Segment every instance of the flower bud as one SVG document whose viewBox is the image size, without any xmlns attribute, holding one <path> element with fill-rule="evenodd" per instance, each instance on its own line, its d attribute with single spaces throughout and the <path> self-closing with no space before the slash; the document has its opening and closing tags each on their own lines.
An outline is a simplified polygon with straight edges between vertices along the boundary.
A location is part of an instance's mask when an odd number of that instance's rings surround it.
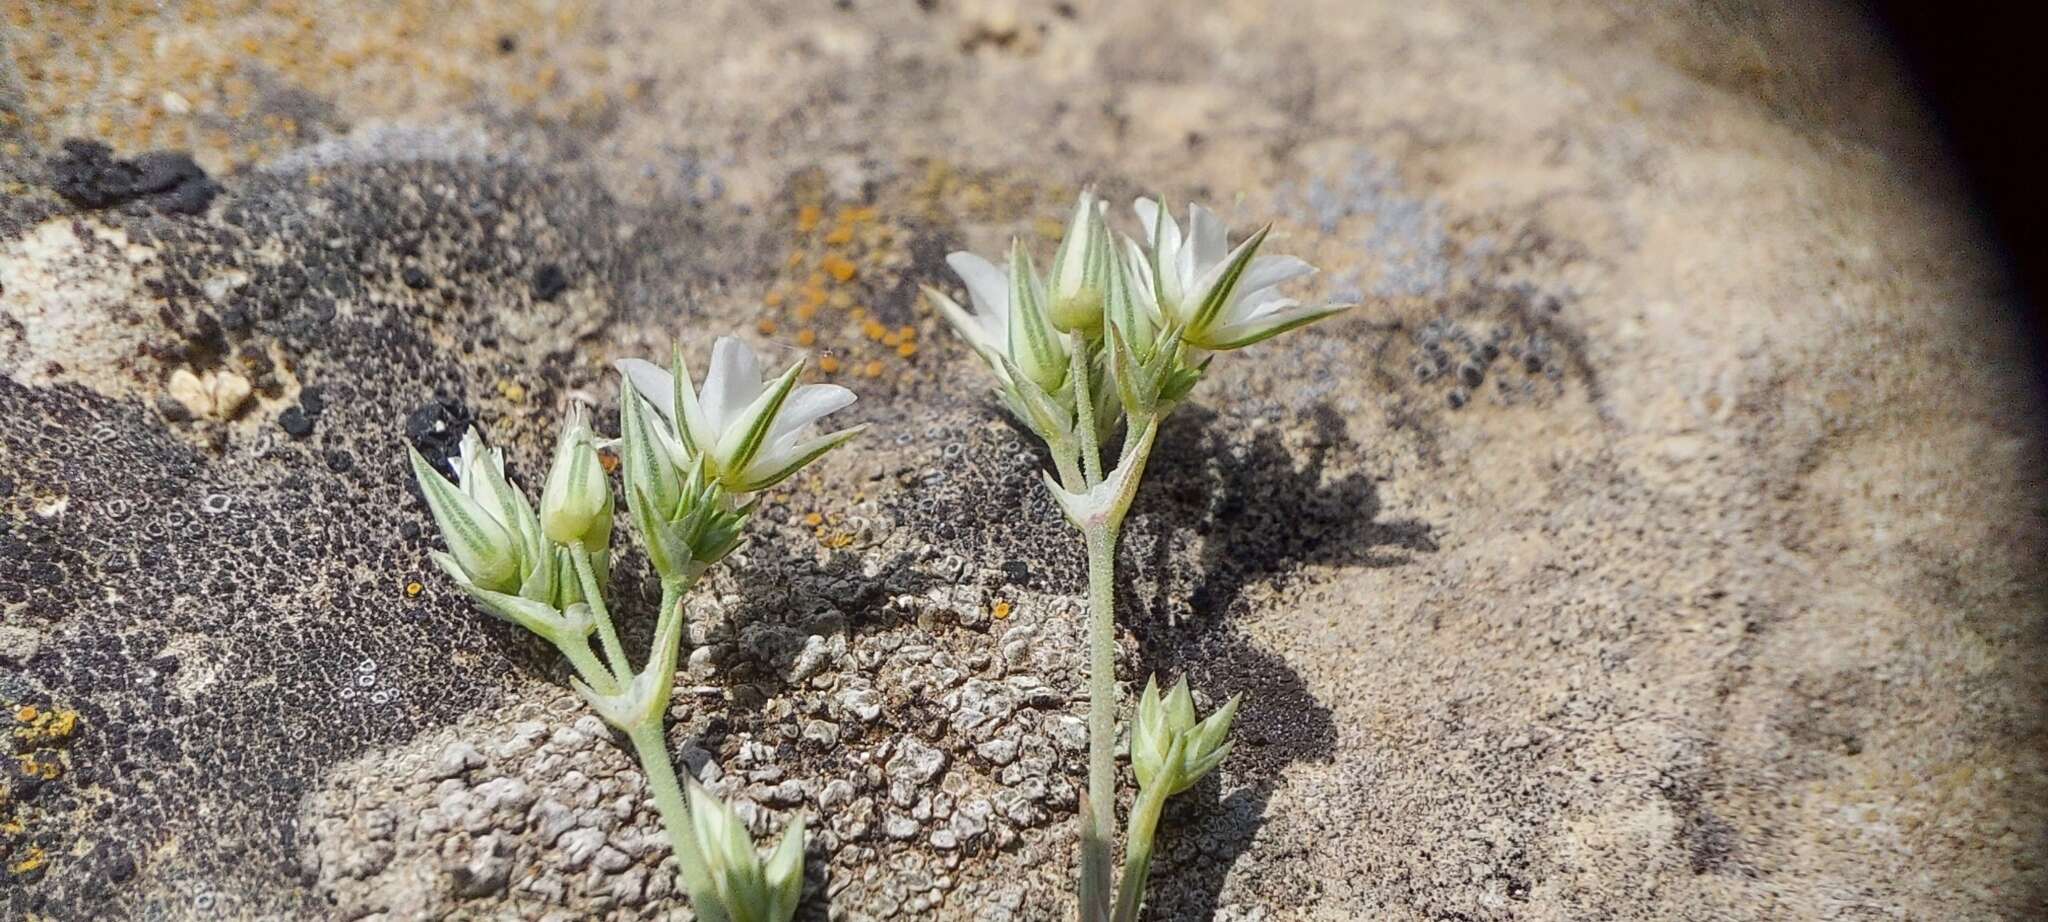
<svg viewBox="0 0 2048 922">
<path fill-rule="evenodd" d="M 801 890 L 805 831 L 801 816 L 791 823 L 764 867 L 745 825 L 733 810 L 692 779 L 687 781 L 696 856 L 701 866 L 682 869 L 701 918 L 715 911 L 722 918 L 763 922 L 785 922 L 794 916 Z"/>
<path fill-rule="evenodd" d="M 1051 280 L 1050 319 L 1054 326 L 1063 331 L 1089 333 L 1099 330 L 1103 322 L 1103 305 L 1113 258 L 1109 233 L 1103 217 L 1103 204 L 1088 191 L 1083 191 L 1053 262 Z"/>
<path fill-rule="evenodd" d="M 518 540 L 486 507 L 448 481 L 415 450 L 408 448 L 415 478 L 448 547 L 450 559 L 462 577 L 477 586 L 492 591 L 506 591 L 516 588 L 520 580 Z"/>
<path fill-rule="evenodd" d="M 656 513 L 663 516 L 671 514 L 681 498 L 681 476 L 677 469 L 682 449 L 670 432 L 666 421 L 659 418 L 631 382 L 621 388 L 620 421 L 621 432 L 620 453 L 625 493 L 637 503 L 643 495 L 654 504 Z"/>
<path fill-rule="evenodd" d="M 1225 739 L 1241 699 L 1235 696 L 1205 720 L 1196 722 L 1192 696 L 1183 677 L 1162 701 L 1155 680 L 1149 680 L 1140 700 L 1131 736 L 1131 758 L 1134 772 L 1142 789 L 1163 789 L 1169 796 L 1189 789 L 1226 757 L 1232 745 Z"/>
<path fill-rule="evenodd" d="M 1036 383 L 1047 392 L 1058 392 L 1065 381 L 1068 364 L 1067 343 L 1046 313 L 1046 292 L 1032 262 L 1021 241 L 1013 240 L 1010 267 L 1009 344 L 1011 359 Z"/>
<path fill-rule="evenodd" d="M 579 545 L 587 551 L 601 551 L 608 547 L 612 521 L 612 496 L 604 469 L 583 411 L 578 407 L 572 409 L 557 444 L 550 470 L 542 495 L 539 516 L 543 530 L 551 540 L 564 545 Z"/>
</svg>

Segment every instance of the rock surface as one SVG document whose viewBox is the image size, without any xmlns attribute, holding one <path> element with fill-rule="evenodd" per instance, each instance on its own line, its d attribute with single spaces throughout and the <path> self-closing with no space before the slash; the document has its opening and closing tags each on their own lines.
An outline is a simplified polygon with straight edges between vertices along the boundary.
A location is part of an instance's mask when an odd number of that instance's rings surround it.
<svg viewBox="0 0 2048 922">
<path fill-rule="evenodd" d="M 201 9 L 47 4 L 10 8 L 0 95 L 0 689 L 14 732 L 0 812 L 0 915 L 9 918 L 688 918 L 641 776 L 540 645 L 472 610 L 426 563 L 432 527 L 407 482 L 402 443 L 445 455 L 469 424 L 486 425 L 530 486 L 568 401 L 611 402 L 610 360 L 743 329 L 763 348 L 825 357 L 872 431 L 766 501 L 748 546 L 699 590 L 669 737 L 677 756 L 764 834 L 811 817 L 807 918 L 1064 919 L 1080 763 L 1079 555 L 969 358 L 914 296 L 917 282 L 952 285 L 939 257 L 1023 234 L 1046 250 L 1075 188 L 1202 198 L 1324 268 L 1315 293 L 1365 303 L 1345 318 L 1225 358 L 1168 428 L 1125 539 L 1123 679 L 1186 672 L 1205 699 L 1245 693 L 1236 753 L 1169 813 L 1155 873 L 1152 919 L 2020 919 L 2044 908 L 2044 544 L 2035 406 L 2007 289 L 1871 29 L 1819 5 L 1305 4 L 701 3 L 679 16 L 644 0 L 512 1 L 467 18 L 412 0 L 297 12 L 232 0 Z M 652 607 L 651 587 L 623 577 L 627 606 Z"/>
</svg>

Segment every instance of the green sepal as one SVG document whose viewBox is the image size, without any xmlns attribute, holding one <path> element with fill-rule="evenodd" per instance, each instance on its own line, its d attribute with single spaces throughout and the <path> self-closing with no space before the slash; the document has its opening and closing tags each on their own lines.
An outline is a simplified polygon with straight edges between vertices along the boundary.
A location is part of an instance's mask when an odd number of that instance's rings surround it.
<svg viewBox="0 0 2048 922">
<path fill-rule="evenodd" d="M 1009 357 L 1026 370 L 1034 381 L 1047 390 L 1056 390 L 1062 385 L 1066 372 L 1067 357 L 1064 344 L 1048 315 L 1043 286 L 1021 241 L 1013 239 L 1009 275 L 1011 298 L 1009 317 Z"/>
<path fill-rule="evenodd" d="M 1188 323 L 1191 341 L 1199 340 L 1230 300 L 1244 272 L 1269 233 L 1272 225 L 1268 223 L 1243 241 L 1227 259 L 1217 279 L 1204 293 L 1203 300 Z"/>
<path fill-rule="evenodd" d="M 748 480 L 745 485 L 745 492 L 757 492 L 775 486 L 828 452 L 861 433 L 867 428 L 867 424 L 860 424 L 819 437 L 812 442 L 810 448 L 791 462 L 761 478 Z"/>
<path fill-rule="evenodd" d="M 1251 332 L 1233 339 L 1213 342 L 1205 347 L 1218 351 L 1226 351 L 1240 349 L 1266 340 L 1278 335 L 1330 317 L 1349 309 L 1356 305 L 1346 304 L 1327 305 L 1319 310 L 1298 315 L 1278 324 L 1258 328 Z"/>
<path fill-rule="evenodd" d="M 718 453 L 726 469 L 719 471 L 720 476 L 740 492 L 747 492 L 748 488 L 737 486 L 741 475 L 765 442 L 782 407 L 795 385 L 804 363 L 800 360 L 791 365 L 768 389 L 742 412 L 749 423 L 737 443 L 729 446 L 721 443 Z"/>
<path fill-rule="evenodd" d="M 520 577 L 513 536 L 474 499 L 460 490 L 432 467 L 416 449 L 408 447 L 413 473 L 452 557 L 471 583 L 496 591 L 515 589 Z"/>
<path fill-rule="evenodd" d="M 621 391 L 621 458 L 622 478 L 629 496 L 645 492 L 659 509 L 673 508 L 680 498 L 681 482 L 669 452 L 662 444 L 662 436 L 653 428 L 658 424 L 651 409 L 628 381 Z"/>
</svg>

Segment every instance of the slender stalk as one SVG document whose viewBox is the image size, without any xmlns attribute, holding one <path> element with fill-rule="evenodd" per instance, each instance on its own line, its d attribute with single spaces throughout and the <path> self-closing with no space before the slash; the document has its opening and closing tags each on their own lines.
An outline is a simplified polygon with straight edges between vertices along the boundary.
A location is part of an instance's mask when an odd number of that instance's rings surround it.
<svg viewBox="0 0 2048 922">
<path fill-rule="evenodd" d="M 656 714 L 629 729 L 628 735 L 641 764 L 666 832 L 676 853 L 679 869 L 701 868 L 703 864 L 691 826 L 689 810 L 670 757 L 660 715 Z"/>
<path fill-rule="evenodd" d="M 614 674 L 602 664 L 589 646 L 587 637 L 577 636 L 556 640 L 556 646 L 570 662 L 584 683 L 599 693 L 609 695 L 617 693 L 619 684 Z"/>
<path fill-rule="evenodd" d="M 1077 461 L 1077 450 L 1070 439 L 1047 443 L 1048 450 L 1054 461 L 1061 486 L 1069 492 L 1084 492 L 1089 486 Z"/>
<path fill-rule="evenodd" d="M 611 664 L 613 673 L 622 683 L 632 672 L 632 665 L 625 653 L 589 560 L 589 551 L 578 548 L 570 553 L 587 603 L 591 606 L 605 653 Z"/>
<path fill-rule="evenodd" d="M 1091 348 L 1085 343 L 1071 352 L 1070 371 L 1077 415 L 1077 427 L 1081 441 L 1081 460 L 1087 484 L 1092 487 L 1103 479 L 1101 455 L 1095 417 L 1093 393 L 1089 376 L 1090 360 L 1086 354 Z"/>
<path fill-rule="evenodd" d="M 1159 820 L 1167 798 L 1162 788 L 1141 789 L 1128 821 L 1126 833 L 1126 856 L 1120 881 L 1114 922 L 1135 922 L 1142 903 L 1153 851 L 1153 844 Z"/>
<path fill-rule="evenodd" d="M 1114 568 L 1121 515 L 1083 528 L 1087 544 L 1090 602 L 1088 642 L 1090 651 L 1088 816 L 1084 817 L 1082 874 L 1084 881 L 1099 882 L 1106 896 L 1109 877 L 1109 850 L 1113 842 L 1115 809 L 1114 750 L 1116 701 L 1115 664 Z"/>
</svg>

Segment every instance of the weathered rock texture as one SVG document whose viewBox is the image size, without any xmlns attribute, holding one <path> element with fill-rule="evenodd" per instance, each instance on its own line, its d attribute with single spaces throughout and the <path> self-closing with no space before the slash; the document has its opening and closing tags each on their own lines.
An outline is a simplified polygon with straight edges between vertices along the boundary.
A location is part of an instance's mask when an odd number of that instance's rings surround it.
<svg viewBox="0 0 2048 922">
<path fill-rule="evenodd" d="M 1167 813 L 1152 919 L 1997 919 L 2042 912 L 2044 584 L 2037 417 L 2006 285 L 1868 26 L 1816 6 L 1523 4 L 695 3 L 682 12 L 641 0 L 498 4 L 473 17 L 412 0 L 360 4 L 10 5 L 0 120 L 0 691 L 15 731 L 0 806 L 0 917 L 41 919 L 688 918 L 639 775 L 540 645 L 472 610 L 426 563 L 432 528 L 407 483 L 402 442 L 441 452 L 480 420 L 533 485 L 562 407 L 615 394 L 607 362 L 736 329 L 787 354 L 804 344 L 861 395 L 868 436 L 767 500 L 748 546 L 699 590 L 670 742 L 763 833 L 812 817 L 810 918 L 1062 919 L 1067 907 L 1081 728 L 1078 554 L 969 358 L 914 296 L 951 247 L 991 249 L 1018 232 L 1045 249 L 1075 188 L 1202 198 L 1324 268 L 1314 292 L 1364 303 L 1346 318 L 1225 358 L 1168 429 L 1124 545 L 1124 679 L 1187 672 L 1206 698 L 1247 695 L 1233 759 Z M 630 555 L 620 571 L 627 609 L 652 602 Z"/>
</svg>

